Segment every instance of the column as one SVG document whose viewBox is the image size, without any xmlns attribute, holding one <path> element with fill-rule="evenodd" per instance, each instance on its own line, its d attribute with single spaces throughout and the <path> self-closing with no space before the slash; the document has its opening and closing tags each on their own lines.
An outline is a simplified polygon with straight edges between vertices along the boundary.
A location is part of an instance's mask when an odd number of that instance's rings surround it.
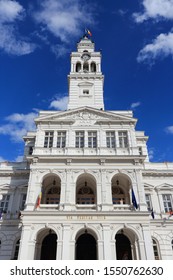
<svg viewBox="0 0 173 280">
<path fill-rule="evenodd" d="M 155 259 L 154 256 L 152 241 L 149 227 L 149 224 L 145 225 L 142 225 L 143 236 L 144 240 L 145 252 L 146 258 L 143 258 L 143 256 L 141 256 L 141 259 L 153 260 Z"/>
<path fill-rule="evenodd" d="M 70 258 L 70 233 L 71 233 L 70 231 L 71 225 L 67 224 L 64 224 L 63 227 L 63 236 L 62 251 L 62 260 L 69 260 Z"/>
<path fill-rule="evenodd" d="M 35 259 L 34 258 L 34 253 L 33 249 L 34 243 L 30 243 L 29 241 L 30 233 L 30 226 L 23 226 L 23 228 L 21 238 L 20 244 L 19 253 L 18 259 L 21 260 Z M 31 249 L 29 253 L 29 246 L 26 246 L 26 244 L 29 244 L 29 242 L 32 248 L 32 251 Z"/>
<path fill-rule="evenodd" d="M 112 239 L 110 243 L 112 244 L 110 244 L 111 248 L 111 254 L 112 258 L 110 259 L 115 260 L 117 259 L 116 250 L 116 239 L 112 241 Z"/>
<path fill-rule="evenodd" d="M 62 240 L 58 240 L 57 238 L 57 249 L 56 256 L 56 260 L 62 260 L 62 253 L 63 241 Z"/>
<path fill-rule="evenodd" d="M 72 196 L 71 198 L 71 168 L 70 170 L 66 170 L 66 185 L 65 194 L 65 198 L 64 202 L 65 210 L 71 210 L 71 205 L 74 204 L 74 201 L 71 200 Z"/>
<path fill-rule="evenodd" d="M 136 186 L 138 194 L 138 199 L 137 203 L 138 202 L 140 206 L 140 211 L 147 211 L 147 207 L 145 199 L 145 195 L 143 182 L 142 177 L 141 170 L 135 170 L 136 177 L 137 181 L 137 186 Z"/>
<path fill-rule="evenodd" d="M 97 240 L 97 246 L 98 260 L 104 260 L 104 253 L 103 252 L 104 250 L 103 245 L 104 247 L 103 242 L 102 240 Z"/>
<path fill-rule="evenodd" d="M 104 224 L 103 226 L 102 224 L 103 234 L 103 242 L 104 256 L 104 260 L 110 260 L 112 259 L 111 252 L 110 236 L 110 225 L 108 224 Z"/>
</svg>

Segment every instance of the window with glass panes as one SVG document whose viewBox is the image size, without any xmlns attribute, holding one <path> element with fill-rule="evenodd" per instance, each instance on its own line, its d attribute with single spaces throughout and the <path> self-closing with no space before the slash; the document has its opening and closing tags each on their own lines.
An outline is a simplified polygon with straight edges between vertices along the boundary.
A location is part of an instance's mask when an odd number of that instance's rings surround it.
<svg viewBox="0 0 173 280">
<path fill-rule="evenodd" d="M 53 147 L 53 140 L 54 132 L 52 131 L 49 131 L 45 132 L 44 149 L 45 148 L 49 148 Z"/>
<path fill-rule="evenodd" d="M 153 244 L 153 248 L 155 260 L 159 260 L 160 259 L 159 256 L 158 247 L 156 242 L 153 238 L 152 240 Z"/>
<path fill-rule="evenodd" d="M 97 132 L 93 131 L 92 132 L 88 132 L 88 147 L 91 148 L 96 148 L 97 146 Z"/>
<path fill-rule="evenodd" d="M 119 147 L 122 148 L 127 148 L 128 146 L 128 136 L 127 131 L 120 131 L 118 132 L 119 142 Z"/>
<path fill-rule="evenodd" d="M 115 148 L 115 132 L 108 131 L 110 132 L 106 132 L 106 138 L 107 148 Z"/>
<path fill-rule="evenodd" d="M 95 195 L 92 189 L 86 185 L 86 186 L 83 187 L 79 189 L 78 194 L 77 192 L 76 203 L 79 204 L 95 204 Z"/>
<path fill-rule="evenodd" d="M 19 249 L 20 244 L 20 240 L 18 240 L 15 245 L 14 258 L 12 259 L 17 260 L 18 259 Z"/>
<path fill-rule="evenodd" d="M 26 194 L 21 194 L 20 206 L 20 210 L 24 210 L 26 199 Z"/>
<path fill-rule="evenodd" d="M 145 195 L 147 206 L 148 211 L 151 211 L 152 209 L 151 196 L 150 194 L 145 194 Z"/>
<path fill-rule="evenodd" d="M 0 201 L 0 213 L 7 212 L 10 198 L 10 195 L 3 195 L 1 200 Z"/>
<path fill-rule="evenodd" d="M 64 131 L 58 131 L 57 134 L 57 148 L 64 148 L 66 145 L 66 132 Z"/>
<path fill-rule="evenodd" d="M 75 147 L 78 148 L 83 148 L 84 146 L 84 131 L 76 131 L 76 132 Z"/>
<path fill-rule="evenodd" d="M 169 194 L 163 194 L 162 196 L 164 208 L 164 211 L 167 212 L 172 211 L 172 202 L 171 195 Z"/>
</svg>

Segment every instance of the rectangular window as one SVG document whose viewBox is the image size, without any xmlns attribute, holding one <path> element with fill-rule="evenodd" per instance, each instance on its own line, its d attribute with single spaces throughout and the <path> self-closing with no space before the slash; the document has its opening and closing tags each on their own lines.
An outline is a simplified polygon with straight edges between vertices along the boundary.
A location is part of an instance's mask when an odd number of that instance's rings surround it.
<svg viewBox="0 0 173 280">
<path fill-rule="evenodd" d="M 88 132 L 88 147 L 91 148 L 96 148 L 97 146 L 97 132 L 93 131 L 92 132 Z"/>
<path fill-rule="evenodd" d="M 172 204 L 171 195 L 167 194 L 164 194 L 162 195 L 164 208 L 165 213 L 171 211 L 172 211 Z"/>
<path fill-rule="evenodd" d="M 115 132 L 106 132 L 106 138 L 107 148 L 115 148 Z"/>
<path fill-rule="evenodd" d="M 89 90 L 83 90 L 83 94 L 86 95 L 90 94 L 89 93 Z"/>
<path fill-rule="evenodd" d="M 77 131 L 76 134 L 75 147 L 78 148 L 83 148 L 84 146 L 84 131 Z"/>
<path fill-rule="evenodd" d="M 64 148 L 66 145 L 66 132 L 64 131 L 60 131 L 58 132 L 57 133 L 57 148 Z"/>
<path fill-rule="evenodd" d="M 49 131 L 45 132 L 44 149 L 45 148 L 49 148 L 53 147 L 53 140 L 54 132 L 52 131 Z"/>
<path fill-rule="evenodd" d="M 127 148 L 128 146 L 128 138 L 127 131 L 119 131 L 118 134 L 119 140 L 119 144 L 120 148 Z"/>
<path fill-rule="evenodd" d="M 20 208 L 19 206 L 20 210 L 24 210 L 25 206 L 26 198 L 26 194 L 21 194 L 20 204 Z"/>
<path fill-rule="evenodd" d="M 8 211 L 8 207 L 9 203 L 10 195 L 3 195 L 1 200 L 0 201 L 0 213 L 6 213 Z"/>
<path fill-rule="evenodd" d="M 145 195 L 147 206 L 148 211 L 151 211 L 152 209 L 151 196 L 150 194 L 145 194 Z"/>
</svg>

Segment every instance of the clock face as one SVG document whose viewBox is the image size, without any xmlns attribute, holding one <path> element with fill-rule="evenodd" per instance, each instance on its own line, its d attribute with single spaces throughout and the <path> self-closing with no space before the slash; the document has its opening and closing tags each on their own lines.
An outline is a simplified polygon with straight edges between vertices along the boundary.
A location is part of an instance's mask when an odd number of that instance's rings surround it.
<svg viewBox="0 0 173 280">
<path fill-rule="evenodd" d="M 82 57 L 83 60 L 86 61 L 90 59 L 90 55 L 88 54 L 83 54 Z"/>
</svg>

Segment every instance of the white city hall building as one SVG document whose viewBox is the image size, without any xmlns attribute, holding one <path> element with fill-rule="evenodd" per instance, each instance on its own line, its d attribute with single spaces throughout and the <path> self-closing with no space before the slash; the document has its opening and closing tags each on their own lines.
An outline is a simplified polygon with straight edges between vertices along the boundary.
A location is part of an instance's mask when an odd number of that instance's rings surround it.
<svg viewBox="0 0 173 280">
<path fill-rule="evenodd" d="M 24 160 L 20 163 L 1 162 L 0 167 L 0 259 L 5 260 L 11 259 L 28 260 L 120 260 L 127 259 L 134 260 L 173 259 L 173 218 L 172 214 L 173 202 L 173 163 L 150 163 L 146 143 L 148 138 L 143 131 L 135 131 L 136 121 L 131 111 L 108 111 L 104 109 L 103 92 L 104 76 L 101 69 L 101 53 L 95 50 L 95 44 L 85 35 L 77 45 L 77 51 L 71 53 L 71 70 L 68 76 L 69 92 L 68 107 L 66 111 L 40 111 L 39 116 L 35 119 L 36 131 L 30 132 L 24 137 L 25 145 Z"/>
</svg>

